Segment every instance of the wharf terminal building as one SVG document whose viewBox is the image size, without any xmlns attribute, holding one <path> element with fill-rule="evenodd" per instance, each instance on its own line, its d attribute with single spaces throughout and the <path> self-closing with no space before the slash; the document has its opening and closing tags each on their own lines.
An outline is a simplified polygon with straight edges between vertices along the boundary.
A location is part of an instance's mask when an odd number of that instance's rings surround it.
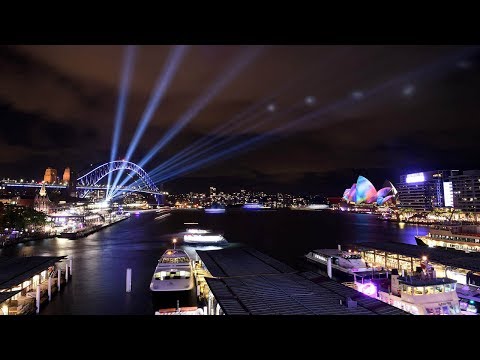
<svg viewBox="0 0 480 360">
<path fill-rule="evenodd" d="M 480 212 L 480 170 L 436 170 L 423 172 L 400 175 L 400 181 L 396 187 L 398 190 L 398 197 L 397 206 L 400 208 L 411 208 L 417 210 L 431 211 L 435 208 L 453 208 L 469 212 Z"/>
</svg>

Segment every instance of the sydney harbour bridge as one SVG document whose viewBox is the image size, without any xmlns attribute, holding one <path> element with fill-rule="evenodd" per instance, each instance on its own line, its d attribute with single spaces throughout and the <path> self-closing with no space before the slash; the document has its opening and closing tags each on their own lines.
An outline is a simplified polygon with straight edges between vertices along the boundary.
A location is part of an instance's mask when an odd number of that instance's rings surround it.
<svg viewBox="0 0 480 360">
<path fill-rule="evenodd" d="M 141 193 L 153 195 L 159 205 L 162 201 L 162 195 L 164 194 L 156 185 L 146 171 L 136 164 L 132 162 L 123 160 L 116 160 L 110 162 L 104 163 L 91 170 L 83 171 L 76 180 L 76 189 L 80 197 L 82 198 L 92 191 L 104 190 L 108 200 L 112 199 L 122 193 Z M 118 171 L 129 171 L 135 174 L 139 179 L 132 184 L 124 186 L 110 186 L 99 183 L 111 173 Z M 10 187 L 39 188 L 44 184 L 38 183 L 9 182 L 3 185 Z M 45 187 L 51 189 L 65 189 L 70 185 L 64 184 L 55 184 L 45 184 Z"/>
</svg>

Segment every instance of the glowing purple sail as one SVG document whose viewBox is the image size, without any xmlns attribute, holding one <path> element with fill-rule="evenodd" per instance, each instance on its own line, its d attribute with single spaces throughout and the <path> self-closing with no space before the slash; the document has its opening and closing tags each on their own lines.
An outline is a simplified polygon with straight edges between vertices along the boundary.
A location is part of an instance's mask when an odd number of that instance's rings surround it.
<svg viewBox="0 0 480 360">
<path fill-rule="evenodd" d="M 355 201 L 356 193 L 356 184 L 353 184 L 351 188 L 350 189 L 348 196 L 348 200 L 349 202 L 353 202 Z"/>
<path fill-rule="evenodd" d="M 356 191 L 355 202 L 356 204 L 365 203 L 369 204 L 375 202 L 377 198 L 377 192 L 375 188 L 371 182 L 363 176 L 359 176 L 357 180 L 356 187 Z"/>
</svg>

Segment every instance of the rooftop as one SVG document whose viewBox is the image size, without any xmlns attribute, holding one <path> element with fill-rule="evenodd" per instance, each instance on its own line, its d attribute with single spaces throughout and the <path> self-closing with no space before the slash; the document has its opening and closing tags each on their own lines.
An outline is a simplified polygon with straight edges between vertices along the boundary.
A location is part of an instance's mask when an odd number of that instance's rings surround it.
<svg viewBox="0 0 480 360">
<path fill-rule="evenodd" d="M 21 291 L 19 290 L 15 290 L 17 291 L 1 292 L 0 293 L 0 304 L 5 301 L 9 299 L 15 295 L 19 292 Z"/>
<path fill-rule="evenodd" d="M 404 315 L 408 313 L 365 295 L 353 289 L 329 279 L 315 272 L 300 272 L 277 260 L 254 249 L 246 247 L 206 251 L 196 251 L 214 278 L 206 278 L 209 287 L 225 314 L 232 315 L 369 315 L 381 314 Z M 340 304 L 341 299 L 344 303 L 347 297 L 357 302 L 357 307 L 349 307 Z"/>
<path fill-rule="evenodd" d="M 15 257 L 10 257 L 0 256 L 0 289 L 7 289 L 15 286 L 29 279 L 57 262 L 61 261 L 65 256 L 54 257 L 48 256 Z"/>
<path fill-rule="evenodd" d="M 187 256 L 186 252 L 180 249 L 167 249 L 162 256 L 162 258 L 165 257 L 173 258 L 178 257 L 183 257 Z"/>
<path fill-rule="evenodd" d="M 396 243 L 382 243 L 367 242 L 363 243 L 355 244 L 351 245 L 357 249 L 374 250 L 372 249 L 383 251 L 390 253 L 403 255 L 420 259 L 424 256 L 426 256 L 430 262 L 440 263 L 441 264 L 452 267 L 475 271 L 475 272 L 480 271 L 480 252 L 473 252 L 467 253 L 462 251 L 451 249 L 433 248 L 415 245 Z"/>
</svg>

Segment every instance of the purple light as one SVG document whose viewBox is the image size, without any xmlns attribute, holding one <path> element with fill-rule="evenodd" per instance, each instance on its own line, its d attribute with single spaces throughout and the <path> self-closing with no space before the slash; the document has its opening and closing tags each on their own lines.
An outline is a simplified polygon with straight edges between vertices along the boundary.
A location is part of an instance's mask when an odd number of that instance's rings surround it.
<svg viewBox="0 0 480 360">
<path fill-rule="evenodd" d="M 423 173 L 418 173 L 408 174 L 406 177 L 406 183 L 413 183 L 424 182 L 425 180 L 424 173 L 422 172 Z"/>
<path fill-rule="evenodd" d="M 375 296 L 377 293 L 377 288 L 373 283 L 369 283 L 363 284 L 357 283 L 357 289 L 364 294 L 370 296 Z"/>
<path fill-rule="evenodd" d="M 225 209 L 223 208 L 206 208 L 205 211 L 207 213 L 224 213 L 225 211 Z"/>
<path fill-rule="evenodd" d="M 255 203 L 251 204 L 247 204 L 249 203 L 243 205 L 243 208 L 248 209 L 261 209 L 263 206 L 260 204 Z"/>
</svg>

